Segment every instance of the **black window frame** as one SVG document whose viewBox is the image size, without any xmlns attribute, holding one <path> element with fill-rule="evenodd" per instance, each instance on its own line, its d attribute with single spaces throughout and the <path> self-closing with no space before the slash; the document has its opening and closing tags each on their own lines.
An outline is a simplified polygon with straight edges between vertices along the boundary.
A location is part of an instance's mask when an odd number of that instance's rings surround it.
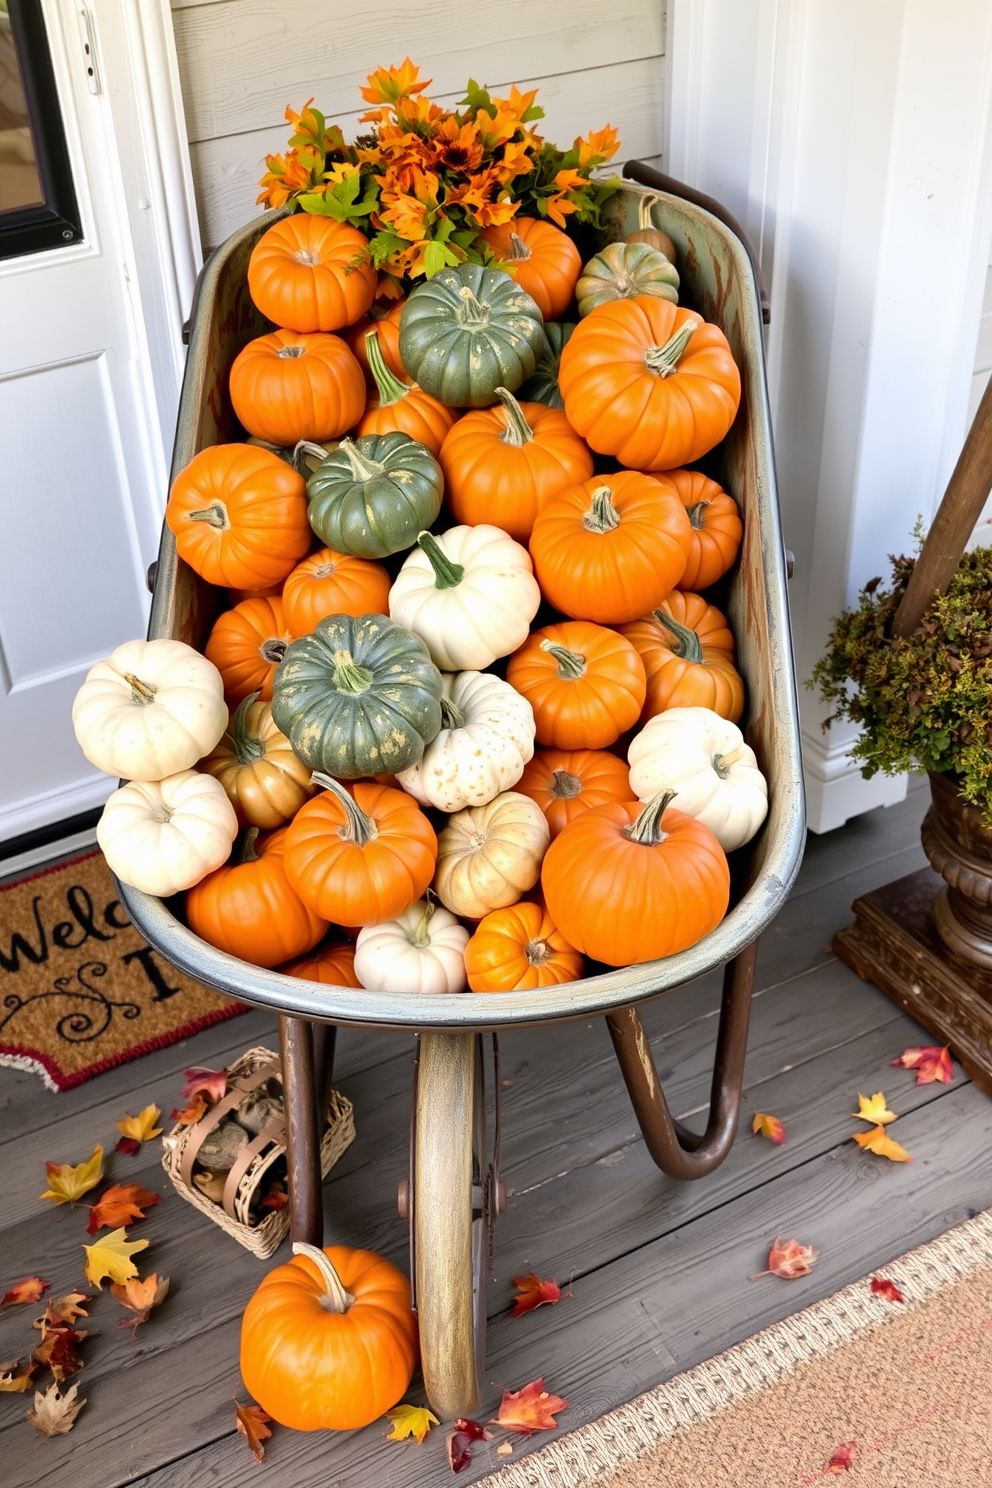
<svg viewBox="0 0 992 1488">
<path fill-rule="evenodd" d="M 8 0 L 8 12 L 35 153 L 36 166 L 44 202 L 0 212 L 0 261 L 69 246 L 84 240 L 61 108 L 40 0 Z"/>
</svg>

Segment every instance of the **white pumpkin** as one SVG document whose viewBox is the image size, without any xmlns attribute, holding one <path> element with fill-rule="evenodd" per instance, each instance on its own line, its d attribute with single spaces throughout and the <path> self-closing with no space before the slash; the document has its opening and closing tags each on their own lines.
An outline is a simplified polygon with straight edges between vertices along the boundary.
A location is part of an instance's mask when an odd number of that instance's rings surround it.
<svg viewBox="0 0 992 1488">
<path fill-rule="evenodd" d="M 486 805 L 467 809 L 455 814 L 439 835 L 435 889 L 443 904 L 455 914 L 479 920 L 492 910 L 516 903 L 539 879 L 543 858 L 551 839 L 547 819 L 537 804 L 524 794 L 508 790 Z"/>
<path fill-rule="evenodd" d="M 112 871 L 125 883 L 149 894 L 165 897 L 191 887 L 226 862 L 238 831 L 237 815 L 220 782 L 212 776 L 187 769 L 157 782 L 132 782 L 119 788 L 108 800 L 97 827 L 97 840 Z"/>
<path fill-rule="evenodd" d="M 364 988 L 375 991 L 392 991 L 440 994 L 462 992 L 466 986 L 465 949 L 470 933 L 450 912 L 432 902 L 420 900 L 397 919 L 361 929 L 356 942 L 354 966 L 356 975 Z"/>
<path fill-rule="evenodd" d="M 535 723 L 532 705 L 505 681 L 491 674 L 467 671 L 443 676 L 442 727 L 417 764 L 397 775 L 400 785 L 419 802 L 449 813 L 491 801 L 495 796 L 516 784 L 534 753 Z"/>
<path fill-rule="evenodd" d="M 442 671 L 483 670 L 498 658 L 509 654 L 523 644 L 542 599 L 528 551 L 499 528 L 487 524 L 455 527 L 438 536 L 422 532 L 397 576 L 389 595 L 390 619 L 419 635 L 426 643 L 434 662 Z"/>
<path fill-rule="evenodd" d="M 91 668 L 73 703 L 72 718 L 76 739 L 87 759 L 105 773 L 130 780 L 159 781 L 189 768 L 215 747 L 227 728 L 228 714 L 221 675 L 215 666 L 192 647 L 176 640 L 128 641 Z"/>
<path fill-rule="evenodd" d="M 661 791 L 676 791 L 673 806 L 703 822 L 714 834 L 727 853 L 747 843 L 759 829 L 767 814 L 767 785 L 751 748 L 746 744 L 739 728 L 707 708 L 671 708 L 652 718 L 631 742 L 628 753 L 630 787 L 638 799 L 646 802 Z"/>
</svg>

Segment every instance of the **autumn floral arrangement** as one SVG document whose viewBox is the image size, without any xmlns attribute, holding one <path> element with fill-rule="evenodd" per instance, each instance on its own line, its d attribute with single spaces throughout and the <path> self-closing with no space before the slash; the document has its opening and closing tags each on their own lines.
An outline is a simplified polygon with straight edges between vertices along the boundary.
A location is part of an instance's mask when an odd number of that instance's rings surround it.
<svg viewBox="0 0 992 1488">
<path fill-rule="evenodd" d="M 456 110 L 445 109 L 422 95 L 431 82 L 419 80 L 419 69 L 407 58 L 401 66 L 375 70 L 360 94 L 372 107 L 360 120 L 370 128 L 348 145 L 339 126 L 329 125 L 310 99 L 299 113 L 287 108 L 286 119 L 294 128 L 286 153 L 267 156 L 259 203 L 272 209 L 288 205 L 359 228 L 369 239 L 367 257 L 387 278 L 387 292 L 398 298 L 401 279 L 431 278 L 444 267 L 466 262 L 492 263 L 493 251 L 479 236 L 483 229 L 502 226 L 517 216 L 547 219 L 564 229 L 567 220 L 599 226 L 599 211 L 620 183 L 615 179 L 593 180 L 593 172 L 612 159 L 620 145 L 616 131 L 609 126 L 576 140 L 564 153 L 535 133 L 533 125 L 544 116 L 533 90 L 522 94 L 514 85 L 508 98 L 495 97 L 471 79 Z"/>
<path fill-rule="evenodd" d="M 811 684 L 834 709 L 830 721 L 846 718 L 860 725 L 862 732 L 850 751 L 868 778 L 879 772 L 894 775 L 917 769 L 954 776 L 965 801 L 984 807 L 985 819 L 992 825 L 992 548 L 978 548 L 964 555 L 946 593 L 937 595 L 916 631 L 908 637 L 892 637 L 891 623 L 914 569 L 914 557 L 892 557 L 892 583 L 883 589 L 881 578 L 873 578 L 860 593 L 857 607 L 834 619 L 827 651 L 814 669 Z"/>
</svg>

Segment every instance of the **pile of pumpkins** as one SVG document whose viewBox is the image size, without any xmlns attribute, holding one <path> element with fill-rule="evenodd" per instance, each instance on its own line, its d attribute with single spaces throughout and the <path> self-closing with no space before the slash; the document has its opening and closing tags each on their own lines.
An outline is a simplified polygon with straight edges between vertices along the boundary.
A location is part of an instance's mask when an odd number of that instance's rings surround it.
<svg viewBox="0 0 992 1488">
<path fill-rule="evenodd" d="M 725 436 L 740 405 L 740 376 L 722 330 L 680 305 L 672 243 L 650 228 L 604 249 L 583 266 L 573 239 L 545 221 L 517 219 L 485 234 L 494 264 L 449 266 L 397 302 L 381 301 L 360 231 L 302 212 L 277 221 L 256 243 L 247 276 L 257 309 L 279 328 L 248 343 L 230 369 L 230 400 L 250 439 L 203 449 L 175 479 L 165 516 L 182 559 L 227 599 L 201 654 L 178 640 L 130 641 L 92 669 L 73 706 L 77 739 L 93 764 L 128 781 L 109 800 L 97 833 L 108 863 L 124 882 L 161 897 L 185 892 L 186 923 L 202 939 L 243 960 L 313 981 L 378 990 L 491 993 L 563 984 L 583 975 L 586 960 L 617 967 L 670 955 L 695 943 L 723 919 L 731 892 L 727 856 L 752 838 L 766 814 L 767 786 L 738 727 L 746 701 L 727 618 L 701 594 L 733 567 L 743 533 L 737 503 L 701 471 L 688 469 Z"/>
</svg>

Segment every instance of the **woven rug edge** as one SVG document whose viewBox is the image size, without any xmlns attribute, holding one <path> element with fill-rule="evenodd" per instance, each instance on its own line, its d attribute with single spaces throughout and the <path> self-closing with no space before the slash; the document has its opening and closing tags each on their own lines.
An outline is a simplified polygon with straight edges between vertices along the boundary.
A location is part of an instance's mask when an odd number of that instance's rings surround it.
<svg viewBox="0 0 992 1488">
<path fill-rule="evenodd" d="M 923 1304 L 936 1292 L 963 1278 L 992 1259 L 992 1210 L 988 1210 L 778 1323 L 557 1440 L 522 1461 L 507 1466 L 479 1481 L 478 1488 L 580 1488 L 596 1477 L 636 1460 L 679 1430 L 696 1425 L 727 1406 L 759 1390 L 805 1363 L 887 1324 L 904 1311 L 878 1301 L 863 1284 L 869 1278 L 883 1273 L 903 1291 L 907 1307 Z"/>
</svg>

